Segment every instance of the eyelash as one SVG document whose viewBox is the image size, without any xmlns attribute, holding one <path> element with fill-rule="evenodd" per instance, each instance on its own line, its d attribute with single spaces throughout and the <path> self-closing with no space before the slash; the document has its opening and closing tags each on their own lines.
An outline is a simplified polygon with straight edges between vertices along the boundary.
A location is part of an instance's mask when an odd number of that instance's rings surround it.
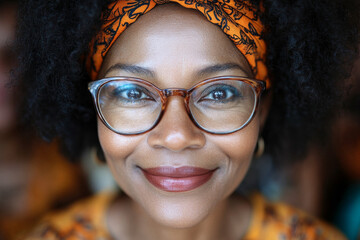
<svg viewBox="0 0 360 240">
<path fill-rule="evenodd" d="M 207 101 L 213 103 L 225 103 L 234 100 L 234 98 L 238 97 L 242 97 L 242 96 L 238 90 L 234 87 L 228 85 L 224 85 L 219 84 L 211 86 L 207 89 L 205 89 L 203 93 L 200 95 L 202 96 L 199 100 L 199 102 Z M 213 93 L 217 91 L 225 91 L 226 96 L 225 100 L 221 100 L 210 98 L 207 97 L 211 94 L 215 94 Z M 231 95 L 229 98 L 229 91 Z"/>
</svg>

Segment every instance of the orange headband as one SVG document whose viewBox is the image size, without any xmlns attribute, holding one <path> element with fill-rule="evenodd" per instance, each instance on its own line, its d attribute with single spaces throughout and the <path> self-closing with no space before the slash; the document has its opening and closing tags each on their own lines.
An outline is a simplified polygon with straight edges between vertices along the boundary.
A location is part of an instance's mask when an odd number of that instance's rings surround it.
<svg viewBox="0 0 360 240">
<path fill-rule="evenodd" d="M 90 52 L 87 65 L 92 80 L 96 80 L 106 54 L 122 32 L 126 29 L 128 25 L 135 22 L 139 16 L 148 12 L 158 4 L 171 2 L 175 2 L 186 8 L 194 9 L 200 11 L 210 22 L 219 26 L 223 31 L 234 43 L 247 60 L 256 79 L 265 80 L 268 86 L 270 86 L 265 63 L 266 46 L 264 41 L 260 36 L 263 29 L 263 26 L 258 17 L 256 8 L 245 0 L 241 1 L 237 0 L 119 0 L 110 4 L 106 10 L 102 13 L 103 25 L 101 30 L 91 44 Z"/>
</svg>

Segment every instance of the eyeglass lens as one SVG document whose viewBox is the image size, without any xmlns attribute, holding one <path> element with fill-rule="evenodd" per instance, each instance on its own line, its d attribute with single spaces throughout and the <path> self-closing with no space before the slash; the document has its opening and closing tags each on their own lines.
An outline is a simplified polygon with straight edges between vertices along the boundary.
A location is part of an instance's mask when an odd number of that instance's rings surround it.
<svg viewBox="0 0 360 240">
<path fill-rule="evenodd" d="M 220 133 L 230 132 L 242 127 L 251 117 L 255 109 L 256 99 L 255 89 L 250 84 L 237 80 L 220 80 L 207 83 L 191 91 L 189 99 L 189 107 L 192 117 L 200 127 L 209 132 Z M 162 108 L 162 104 L 161 97 L 157 89 L 137 81 L 115 80 L 106 83 L 100 87 L 98 95 L 98 104 L 99 110 L 106 122 L 117 132 L 127 134 L 132 134 L 146 131 L 153 127 L 161 114 Z"/>
</svg>

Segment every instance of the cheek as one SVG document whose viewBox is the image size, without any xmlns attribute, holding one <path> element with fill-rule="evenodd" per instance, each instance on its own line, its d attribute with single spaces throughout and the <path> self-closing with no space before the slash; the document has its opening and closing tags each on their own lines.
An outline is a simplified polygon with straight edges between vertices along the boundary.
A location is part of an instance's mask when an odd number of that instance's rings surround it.
<svg viewBox="0 0 360 240">
<path fill-rule="evenodd" d="M 260 128 L 260 124 L 259 117 L 255 117 L 251 122 L 251 123 L 241 130 L 237 132 L 227 135 L 215 135 L 211 137 L 213 142 L 226 154 L 233 163 L 237 163 L 242 161 L 246 159 L 251 159 L 256 145 L 259 133 Z"/>
<path fill-rule="evenodd" d="M 113 176 L 118 183 L 120 185 L 126 184 L 127 175 L 129 171 L 126 170 L 131 169 L 131 165 L 126 160 L 129 155 L 135 151 L 135 149 L 139 147 L 142 140 L 140 136 L 130 137 L 132 136 L 124 136 L 115 133 L 110 130 L 98 119 L 98 134 L 100 143 L 110 170 L 111 170 Z M 119 186 L 125 188 L 125 186 Z"/>
<path fill-rule="evenodd" d="M 250 124 L 243 129 L 239 131 L 229 135 L 217 136 L 211 136 L 210 138 L 217 148 L 225 154 L 227 155 L 228 162 L 225 164 L 224 175 L 226 175 L 227 180 L 226 183 L 227 184 L 226 189 L 228 189 L 228 194 L 234 190 L 238 186 L 245 176 L 247 172 L 251 162 L 256 145 L 259 133 L 260 127 L 260 122 L 257 116 Z"/>
<path fill-rule="evenodd" d="M 107 159 L 107 160 L 118 159 L 122 159 L 126 158 L 126 156 L 132 152 L 133 148 L 137 147 L 136 146 L 136 142 L 132 140 L 131 142 L 132 138 L 122 136 L 113 132 L 106 127 L 99 119 L 98 121 L 98 134 L 100 143 L 105 155 L 106 155 Z"/>
</svg>

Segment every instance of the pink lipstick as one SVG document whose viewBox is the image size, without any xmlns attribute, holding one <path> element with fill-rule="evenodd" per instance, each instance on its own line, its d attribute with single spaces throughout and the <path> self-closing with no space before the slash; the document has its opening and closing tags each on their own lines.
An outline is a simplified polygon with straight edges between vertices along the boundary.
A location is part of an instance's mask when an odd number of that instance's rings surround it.
<svg viewBox="0 0 360 240">
<path fill-rule="evenodd" d="M 142 169 L 144 175 L 148 181 L 156 187 L 162 190 L 170 192 L 183 192 L 192 190 L 206 183 L 211 178 L 213 174 L 216 169 L 212 170 L 208 169 L 193 167 L 186 166 L 177 168 L 173 167 L 162 167 Z"/>
</svg>

